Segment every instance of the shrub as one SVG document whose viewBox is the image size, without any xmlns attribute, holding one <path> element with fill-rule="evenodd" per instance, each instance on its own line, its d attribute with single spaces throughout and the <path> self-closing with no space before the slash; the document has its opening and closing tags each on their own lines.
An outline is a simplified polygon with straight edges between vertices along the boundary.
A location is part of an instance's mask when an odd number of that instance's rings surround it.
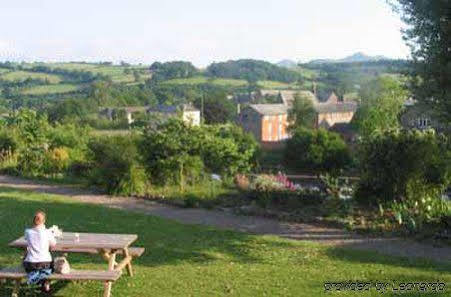
<svg viewBox="0 0 451 297">
<path fill-rule="evenodd" d="M 360 146 L 360 165 L 361 177 L 356 195 L 359 201 L 373 204 L 395 200 L 404 201 L 410 199 L 418 200 L 432 193 L 441 193 L 449 183 L 451 175 L 450 159 L 451 155 L 449 140 L 443 135 L 438 135 L 431 131 L 422 132 L 418 131 L 393 130 L 388 132 L 373 135 L 362 142 Z"/>
<path fill-rule="evenodd" d="M 108 193 L 120 195 L 142 194 L 146 189 L 147 178 L 145 173 L 139 162 L 140 158 L 137 150 L 135 137 L 113 136 L 104 136 L 91 139 L 88 145 L 90 153 L 90 158 L 92 169 L 89 178 L 92 183 L 105 189 Z"/>
<path fill-rule="evenodd" d="M 288 141 L 285 149 L 284 160 L 287 167 L 295 170 L 308 171 L 312 171 L 318 174 L 325 173 L 335 176 L 339 174 L 341 170 L 351 165 L 352 161 L 347 145 L 338 134 L 330 132 L 324 129 L 312 130 L 303 128 L 299 128 L 294 131 L 293 137 Z"/>
<path fill-rule="evenodd" d="M 293 204 L 295 201 L 297 206 L 313 204 L 317 204 L 323 202 L 325 197 L 324 193 L 322 193 L 320 189 L 316 187 L 303 187 L 290 181 L 284 174 L 279 173 L 278 175 L 269 175 L 265 174 L 259 175 L 251 182 L 250 187 L 252 197 L 262 206 L 266 207 L 272 204 L 277 205 Z"/>
<path fill-rule="evenodd" d="M 194 182 L 207 173 L 213 173 L 220 174 L 224 177 L 232 177 L 237 173 L 248 172 L 252 166 L 258 146 L 255 141 L 240 129 L 233 126 L 210 126 L 194 127 L 185 125 L 181 120 L 171 119 L 155 127 L 147 128 L 140 146 L 140 151 L 143 156 L 146 168 L 154 183 L 161 184 L 178 184 L 182 186 L 187 181 Z"/>
<path fill-rule="evenodd" d="M 19 139 L 17 133 L 15 129 L 8 128 L 4 128 L 0 130 L 0 155 L 8 153 L 12 153 L 14 154 L 19 148 L 20 144 Z"/>
<path fill-rule="evenodd" d="M 44 167 L 45 173 L 54 175 L 55 174 L 62 173 L 67 167 L 69 163 L 69 155 L 67 149 L 66 149 L 62 147 L 58 147 L 60 148 L 55 148 L 48 150 L 45 154 L 45 162 Z"/>
</svg>

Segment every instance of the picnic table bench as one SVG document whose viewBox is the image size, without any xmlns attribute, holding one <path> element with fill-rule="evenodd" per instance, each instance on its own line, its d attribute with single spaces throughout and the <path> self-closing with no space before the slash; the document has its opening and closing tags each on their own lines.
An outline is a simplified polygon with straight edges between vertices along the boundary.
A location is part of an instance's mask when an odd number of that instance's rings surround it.
<svg viewBox="0 0 451 297">
<path fill-rule="evenodd" d="M 132 263 L 132 259 L 141 256 L 146 249 L 138 247 L 129 247 L 133 242 L 137 240 L 137 235 L 121 234 L 74 233 L 64 232 L 60 238 L 57 238 L 57 244 L 51 251 L 66 253 L 77 253 L 100 254 L 108 263 L 108 270 L 104 271 L 80 270 L 74 270 L 67 274 L 53 274 L 48 278 L 51 280 L 70 280 L 83 281 L 87 280 L 100 281 L 104 281 L 104 297 L 111 297 L 111 292 L 112 282 L 116 281 L 121 275 L 125 267 L 130 276 L 133 276 Z M 20 285 L 20 281 L 26 277 L 26 272 L 17 268 L 8 268 L 0 270 L 0 279 L 11 279 L 15 281 L 15 284 L 12 296 L 17 296 L 17 292 Z M 28 248 L 24 237 L 22 237 L 8 244 L 12 247 L 24 249 Z M 119 263 L 115 261 L 117 255 L 121 255 L 122 259 Z"/>
</svg>

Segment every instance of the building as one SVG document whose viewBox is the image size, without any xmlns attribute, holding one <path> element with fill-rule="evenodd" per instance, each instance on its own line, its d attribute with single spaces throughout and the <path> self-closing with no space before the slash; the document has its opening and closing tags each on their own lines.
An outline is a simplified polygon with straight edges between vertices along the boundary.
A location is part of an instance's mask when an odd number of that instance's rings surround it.
<svg viewBox="0 0 451 297">
<path fill-rule="evenodd" d="M 239 121 L 245 131 L 251 132 L 259 142 L 260 142 L 264 145 L 269 146 L 273 143 L 279 143 L 289 138 L 290 136 L 287 130 L 288 124 L 288 109 L 286 105 L 282 104 L 252 104 L 244 107 L 239 116 Z"/>
<path fill-rule="evenodd" d="M 147 111 L 148 114 L 156 116 L 165 119 L 170 117 L 174 117 L 179 116 L 187 124 L 194 126 L 199 126 L 201 122 L 200 110 L 196 108 L 190 104 L 184 104 L 179 106 L 173 106 L 159 105 L 155 107 L 148 108 Z"/>
<path fill-rule="evenodd" d="M 123 113 L 129 125 L 131 125 L 135 121 L 133 116 L 139 113 L 145 113 L 151 116 L 153 115 L 160 118 L 165 119 L 176 116 L 180 116 L 183 121 L 188 124 L 195 126 L 200 126 L 200 111 L 192 105 L 188 104 L 184 104 L 179 106 L 171 106 L 159 105 L 155 107 L 143 106 L 136 106 L 105 108 L 100 111 L 100 114 L 106 117 L 111 120 Z"/>
<path fill-rule="evenodd" d="M 400 117 L 401 127 L 408 129 L 412 129 L 423 130 L 432 129 L 438 132 L 442 132 L 449 131 L 450 128 L 440 122 L 434 114 L 433 111 L 429 110 L 418 104 L 412 99 L 408 99 L 404 104 L 404 109 Z"/>
<path fill-rule="evenodd" d="M 357 104 L 356 102 L 340 100 L 336 94 L 333 91 L 328 97 L 328 99 L 324 102 L 317 102 L 313 105 L 317 113 L 316 124 L 315 122 L 316 127 L 328 129 L 332 127 L 337 124 L 345 124 L 351 122 L 355 113 L 357 109 Z"/>
<path fill-rule="evenodd" d="M 279 90 L 261 90 L 259 96 L 278 96 L 281 103 L 273 104 L 251 104 L 241 110 L 239 117 L 239 122 L 245 130 L 254 134 L 257 140 L 267 147 L 269 143 L 275 143 L 282 142 L 290 137 L 287 127 L 289 126 L 288 113 L 293 106 L 295 100 L 296 94 L 311 99 L 316 112 L 315 128 L 319 128 L 332 129 L 335 125 L 337 130 L 343 130 L 343 126 L 350 123 L 357 109 L 357 102 L 340 100 L 334 92 L 330 92 L 319 99 L 315 92 L 307 91 Z"/>
</svg>

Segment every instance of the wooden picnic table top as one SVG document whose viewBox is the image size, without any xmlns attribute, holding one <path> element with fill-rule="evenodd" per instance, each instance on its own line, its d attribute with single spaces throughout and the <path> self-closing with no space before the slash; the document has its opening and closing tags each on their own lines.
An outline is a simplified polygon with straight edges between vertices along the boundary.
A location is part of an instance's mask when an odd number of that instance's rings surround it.
<svg viewBox="0 0 451 297">
<path fill-rule="evenodd" d="M 111 234 L 89 233 L 78 233 L 79 236 L 77 240 L 76 232 L 63 232 L 62 236 L 56 238 L 57 243 L 55 249 L 58 250 L 62 250 L 74 248 L 99 249 L 125 249 L 129 247 L 133 242 L 137 240 L 138 236 L 135 234 Z M 23 248 L 27 248 L 27 243 L 24 238 L 24 236 L 19 238 L 8 244 L 10 247 Z"/>
</svg>

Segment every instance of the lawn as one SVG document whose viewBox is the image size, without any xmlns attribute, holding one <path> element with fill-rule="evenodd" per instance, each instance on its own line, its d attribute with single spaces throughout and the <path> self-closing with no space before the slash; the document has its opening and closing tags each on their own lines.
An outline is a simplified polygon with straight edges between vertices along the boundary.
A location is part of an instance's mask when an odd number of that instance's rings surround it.
<svg viewBox="0 0 451 297">
<path fill-rule="evenodd" d="M 113 285 L 113 296 L 298 296 L 381 296 L 374 288 L 367 292 L 324 292 L 324 282 L 344 280 L 413 281 L 442 281 L 447 283 L 448 291 L 451 284 L 451 263 L 435 264 L 425 260 L 412 260 L 383 256 L 372 252 L 354 251 L 307 242 L 292 241 L 271 236 L 258 236 L 230 231 L 223 231 L 202 226 L 184 225 L 171 221 L 150 216 L 68 201 L 59 196 L 34 193 L 0 187 L 0 267 L 20 264 L 22 252 L 6 247 L 7 243 L 21 235 L 30 221 L 35 210 L 44 209 L 48 214 L 48 225 L 58 224 L 63 230 L 115 233 L 137 233 L 140 239 L 135 245 L 146 247 L 146 253 L 135 261 L 135 277 L 124 276 Z M 61 287 L 58 296 L 101 296 L 103 286 L 97 282 L 87 283 L 71 283 Z M 99 257 L 76 255 L 70 255 L 69 260 L 74 268 L 105 269 L 106 265 Z M 0 296 L 7 296 L 9 289 L 3 283 L 0 287 Z M 418 296 L 415 291 L 401 296 Z M 431 293 L 420 296 L 446 296 Z M 396 296 L 390 291 L 383 296 Z"/>
<path fill-rule="evenodd" d="M 80 85 L 70 84 L 58 84 L 54 85 L 41 85 L 28 88 L 22 90 L 22 94 L 31 95 L 55 94 L 66 93 L 75 91 L 79 89 Z"/>
</svg>

